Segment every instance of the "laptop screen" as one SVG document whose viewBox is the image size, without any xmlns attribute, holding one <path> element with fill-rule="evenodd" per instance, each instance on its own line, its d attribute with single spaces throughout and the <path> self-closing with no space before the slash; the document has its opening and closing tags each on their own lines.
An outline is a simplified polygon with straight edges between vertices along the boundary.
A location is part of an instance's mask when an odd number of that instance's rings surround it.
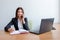
<svg viewBox="0 0 60 40">
<path fill-rule="evenodd" d="M 42 33 L 46 32 L 51 31 L 51 30 L 53 26 L 54 18 L 50 18 L 46 19 L 42 19 L 41 22 L 40 26 L 41 24 L 39 32 Z"/>
</svg>

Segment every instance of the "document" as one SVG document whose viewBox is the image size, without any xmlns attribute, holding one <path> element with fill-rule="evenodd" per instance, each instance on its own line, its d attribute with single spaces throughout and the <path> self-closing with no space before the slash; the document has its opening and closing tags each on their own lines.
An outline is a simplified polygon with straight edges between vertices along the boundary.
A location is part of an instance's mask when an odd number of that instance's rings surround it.
<svg viewBox="0 0 60 40">
<path fill-rule="evenodd" d="M 26 32 L 28 33 L 29 31 L 22 29 L 18 29 L 20 30 L 16 30 L 10 33 L 11 35 L 16 34 L 20 34 Z"/>
</svg>

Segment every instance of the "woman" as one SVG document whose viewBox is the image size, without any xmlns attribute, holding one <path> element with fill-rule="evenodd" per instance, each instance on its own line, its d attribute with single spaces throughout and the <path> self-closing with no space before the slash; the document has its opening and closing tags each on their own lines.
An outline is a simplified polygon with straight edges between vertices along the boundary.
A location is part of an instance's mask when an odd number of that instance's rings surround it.
<svg viewBox="0 0 60 40">
<path fill-rule="evenodd" d="M 16 10 L 16 14 L 14 19 L 13 17 L 12 19 L 5 28 L 4 28 L 6 32 L 13 32 L 15 30 L 12 28 L 11 27 L 13 24 L 15 29 L 16 30 L 22 29 L 29 30 L 27 22 L 27 18 L 24 18 L 24 11 L 22 7 L 18 7 Z"/>
</svg>

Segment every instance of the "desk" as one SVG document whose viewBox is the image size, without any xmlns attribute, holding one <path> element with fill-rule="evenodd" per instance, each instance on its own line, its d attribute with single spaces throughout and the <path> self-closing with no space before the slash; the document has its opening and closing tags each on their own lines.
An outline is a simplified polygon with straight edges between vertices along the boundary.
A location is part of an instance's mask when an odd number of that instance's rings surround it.
<svg viewBox="0 0 60 40">
<path fill-rule="evenodd" d="M 31 33 L 18 35 L 10 35 L 9 33 L 2 31 L 0 31 L 0 40 L 60 40 L 60 24 L 54 24 L 54 26 L 56 29 L 57 30 L 53 30 L 49 32 L 48 32 L 38 35 L 33 34 Z"/>
<path fill-rule="evenodd" d="M 27 34 L 22 34 L 14 35 L 10 35 L 9 33 L 2 31 L 0 31 L 0 40 L 39 40 L 39 37 L 37 35 L 29 33 Z"/>
</svg>

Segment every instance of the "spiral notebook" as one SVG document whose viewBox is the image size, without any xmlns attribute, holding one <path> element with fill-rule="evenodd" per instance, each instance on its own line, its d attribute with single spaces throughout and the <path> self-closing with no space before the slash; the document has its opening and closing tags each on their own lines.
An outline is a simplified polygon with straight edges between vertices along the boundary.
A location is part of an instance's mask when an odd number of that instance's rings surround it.
<svg viewBox="0 0 60 40">
<path fill-rule="evenodd" d="M 10 33 L 11 35 L 16 34 L 20 34 L 24 32 L 29 32 L 29 31 L 22 29 L 18 29 L 20 30 L 16 30 Z"/>
</svg>

